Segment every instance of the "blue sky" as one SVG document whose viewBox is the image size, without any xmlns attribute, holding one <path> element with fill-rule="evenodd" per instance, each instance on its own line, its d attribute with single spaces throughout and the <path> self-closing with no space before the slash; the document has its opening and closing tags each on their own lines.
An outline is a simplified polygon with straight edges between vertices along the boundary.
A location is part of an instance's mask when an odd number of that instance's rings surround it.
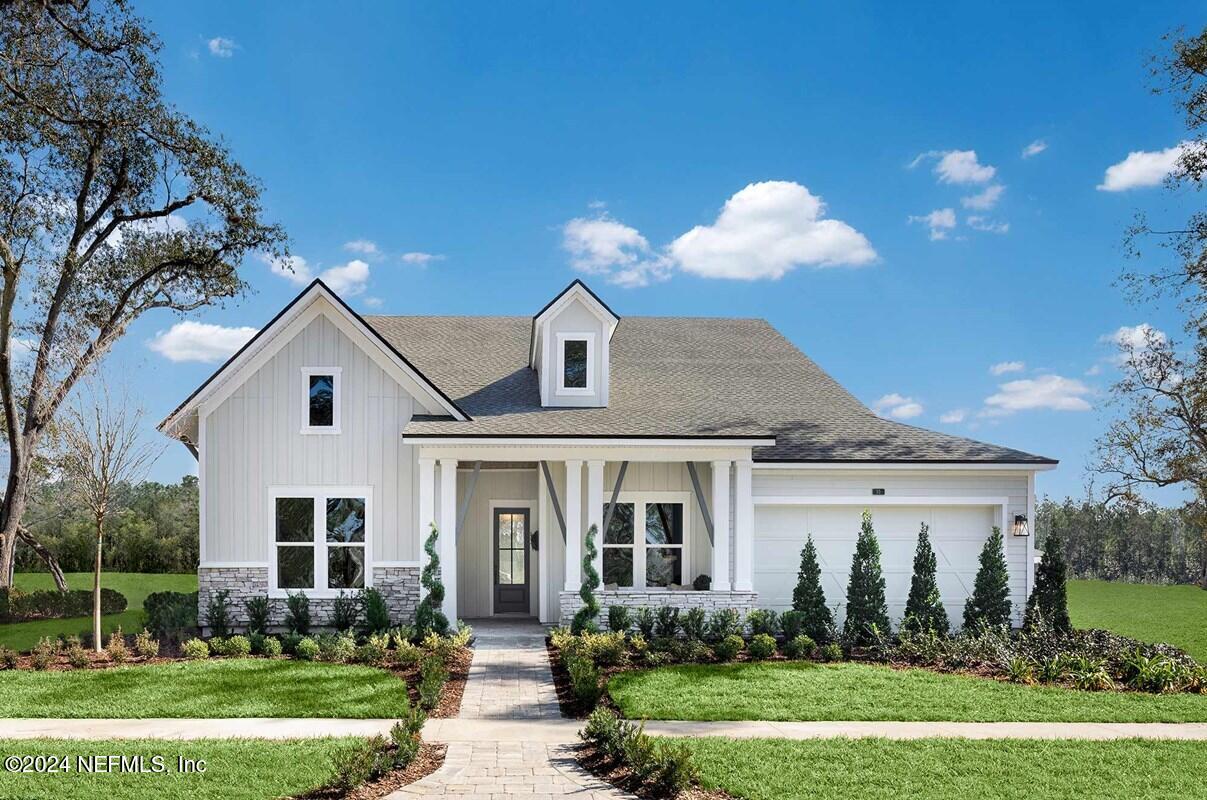
<svg viewBox="0 0 1207 800">
<path fill-rule="evenodd" d="M 137 3 L 162 38 L 166 93 L 180 108 L 225 136 L 236 155 L 265 184 L 268 215 L 285 225 L 307 272 L 333 278 L 356 309 L 370 313 L 531 314 L 575 276 L 582 276 L 622 315 L 764 316 L 867 404 L 909 422 L 1060 458 L 1062 467 L 1039 478 L 1039 492 L 1080 494 L 1093 441 L 1109 417 L 1102 405 L 1115 371 L 1108 335 L 1143 322 L 1177 334 L 1176 309 L 1131 306 L 1114 282 L 1123 266 L 1122 231 L 1139 209 L 1159 220 L 1179 221 L 1192 201 L 1155 187 L 1184 131 L 1168 100 L 1149 93 L 1146 65 L 1165 32 L 1201 21 L 1202 3 L 928 4 L 926 13 L 898 3 L 722 4 L 308 4 L 293 6 L 212 2 Z M 158 420 L 216 367 L 164 355 L 217 357 L 239 332 L 171 330 L 181 320 L 163 314 L 140 320 L 111 357 Z M 258 327 L 300 288 L 259 260 L 248 260 L 243 271 L 254 292 L 239 303 L 193 315 L 190 321 L 229 328 Z M 168 481 L 196 468 L 183 448 L 171 447 L 154 475 Z"/>
</svg>

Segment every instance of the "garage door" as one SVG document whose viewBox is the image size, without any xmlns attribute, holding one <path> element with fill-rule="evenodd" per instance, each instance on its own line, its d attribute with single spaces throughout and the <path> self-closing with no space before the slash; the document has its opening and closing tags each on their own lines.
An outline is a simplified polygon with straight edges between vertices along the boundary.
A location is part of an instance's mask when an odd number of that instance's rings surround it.
<svg viewBox="0 0 1207 800">
<path fill-rule="evenodd" d="M 873 524 L 880 544 L 890 618 L 895 628 L 903 616 L 910 583 L 918 532 L 923 521 L 929 525 L 931 542 L 937 556 L 939 591 L 951 621 L 958 626 L 965 601 L 972 591 L 980 551 L 998 517 L 1000 506 L 891 506 L 872 507 Z M 755 512 L 754 585 L 759 594 L 759 606 L 784 610 L 790 608 L 802 550 L 808 533 L 813 535 L 822 572 L 822 583 L 829 607 L 845 602 L 846 585 L 861 521 L 863 506 L 757 506 Z"/>
</svg>

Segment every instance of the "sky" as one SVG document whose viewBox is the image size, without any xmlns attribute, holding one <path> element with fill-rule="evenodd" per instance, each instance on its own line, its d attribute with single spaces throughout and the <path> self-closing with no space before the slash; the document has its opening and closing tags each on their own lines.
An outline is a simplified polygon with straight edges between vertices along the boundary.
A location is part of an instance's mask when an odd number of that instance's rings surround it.
<svg viewBox="0 0 1207 800">
<path fill-rule="evenodd" d="M 944 4 L 864 3 L 625 3 L 293 4 L 182 1 L 135 4 L 161 38 L 165 95 L 182 110 L 223 136 L 241 163 L 264 183 L 266 215 L 290 233 L 294 272 L 257 257 L 243 264 L 249 296 L 181 318 L 159 313 L 139 320 L 110 357 L 156 422 L 315 276 L 322 276 L 362 314 L 533 314 L 575 277 L 581 277 L 620 314 L 764 317 L 865 403 L 890 418 L 1061 459 L 1060 467 L 1037 478 L 1040 494 L 1081 496 L 1095 440 L 1111 417 L 1107 391 L 1118 374 L 1116 339 L 1148 325 L 1175 335 L 1181 330 L 1176 307 L 1131 304 L 1116 280 L 1126 266 L 1123 232 L 1140 210 L 1158 224 L 1182 221 L 1195 198 L 1159 186 L 1187 133 L 1169 98 L 1152 94 L 1147 64 L 1171 29 L 1203 25 L 1203 2 Z M 196 470 L 185 448 L 173 445 L 157 463 L 152 477 L 167 481 Z"/>
</svg>

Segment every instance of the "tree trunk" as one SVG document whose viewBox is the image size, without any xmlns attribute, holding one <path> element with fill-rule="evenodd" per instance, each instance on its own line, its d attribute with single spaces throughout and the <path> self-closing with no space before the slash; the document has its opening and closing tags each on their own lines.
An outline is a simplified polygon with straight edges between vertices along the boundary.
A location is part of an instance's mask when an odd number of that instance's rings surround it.
<svg viewBox="0 0 1207 800">
<path fill-rule="evenodd" d="M 68 589 L 61 567 L 55 556 L 46 547 L 36 540 L 29 530 L 21 526 L 18 531 L 19 538 L 38 555 L 46 565 L 58 590 L 65 593 Z"/>
<path fill-rule="evenodd" d="M 101 617 L 101 579 L 103 532 L 103 516 L 98 515 L 96 519 L 97 546 L 95 560 L 93 592 L 93 626 L 94 648 L 97 653 L 102 652 Z"/>
</svg>

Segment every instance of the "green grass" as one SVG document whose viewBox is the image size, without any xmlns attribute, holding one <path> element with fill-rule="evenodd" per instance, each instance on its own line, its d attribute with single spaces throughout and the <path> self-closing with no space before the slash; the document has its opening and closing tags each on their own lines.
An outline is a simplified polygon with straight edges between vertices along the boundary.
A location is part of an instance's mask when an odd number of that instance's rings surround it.
<svg viewBox="0 0 1207 800">
<path fill-rule="evenodd" d="M 789 741 L 704 739 L 681 740 L 692 750 L 704 784 L 750 800 L 844 800 L 855 797 L 864 800 L 947 800 L 951 798 L 1054 800 L 1140 800 L 1204 796 L 1203 766 L 1207 761 L 1207 742 L 987 740 L 929 739 L 891 742 L 883 739 Z"/>
<path fill-rule="evenodd" d="M 102 616 L 102 630 L 107 635 L 119 626 L 126 632 L 135 632 L 143 626 L 142 603 L 148 594 L 160 591 L 192 592 L 197 590 L 197 578 L 195 574 L 114 573 L 102 573 L 102 586 L 121 592 L 128 599 L 128 610 L 122 613 Z M 74 635 L 91 630 L 91 617 L 70 618 L 5 624 L 0 625 L 0 644 L 21 651 L 29 651 L 44 637 L 56 637 L 60 634 Z M 49 573 L 19 573 L 15 575 L 15 587 L 24 591 L 54 588 L 54 583 Z M 66 573 L 65 577 L 71 589 L 90 589 L 92 585 L 92 573 Z"/>
<path fill-rule="evenodd" d="M 0 671 L 0 717 L 135 718 L 328 717 L 359 718 L 385 718 L 399 716 L 406 710 L 406 683 L 388 672 L 369 667 L 278 659 L 225 659 L 103 669 L 48 672 Z"/>
<path fill-rule="evenodd" d="M 984 678 L 936 673 L 920 669 L 902 670 L 856 663 L 822 664 L 780 662 L 759 664 L 685 665 L 619 674 L 610 681 L 609 692 L 626 717 L 635 718 L 701 720 L 802 720 L 999 721 L 1156 722 L 1207 721 L 1207 695 L 1177 694 L 1162 695 L 1116 692 L 1093 693 L 1055 687 L 1017 685 Z"/>
<path fill-rule="evenodd" d="M 0 769 L 0 797 L 4 800 L 95 800 L 141 800 L 152 797 L 193 798 L 197 800 L 262 800 L 299 794 L 325 782 L 331 776 L 331 755 L 338 749 L 349 746 L 354 739 L 314 739 L 285 741 L 233 740 L 162 741 L 137 740 L 90 741 L 44 740 L 0 740 L 0 761 L 11 755 L 41 755 L 68 756 L 73 771 L 59 774 L 26 774 Z M 161 756 L 168 771 L 160 774 L 131 772 L 83 773 L 75 770 L 75 758 L 93 756 L 143 756 L 149 766 L 152 756 Z M 179 757 L 206 761 L 205 773 L 184 774 L 177 770 Z"/>
<path fill-rule="evenodd" d="M 1103 628 L 1148 642 L 1167 642 L 1181 648 L 1201 662 L 1207 663 L 1207 591 L 1195 586 L 1174 586 L 1135 584 L 1100 581 L 1077 580 L 1067 582 L 1071 621 L 1078 628 Z"/>
</svg>

